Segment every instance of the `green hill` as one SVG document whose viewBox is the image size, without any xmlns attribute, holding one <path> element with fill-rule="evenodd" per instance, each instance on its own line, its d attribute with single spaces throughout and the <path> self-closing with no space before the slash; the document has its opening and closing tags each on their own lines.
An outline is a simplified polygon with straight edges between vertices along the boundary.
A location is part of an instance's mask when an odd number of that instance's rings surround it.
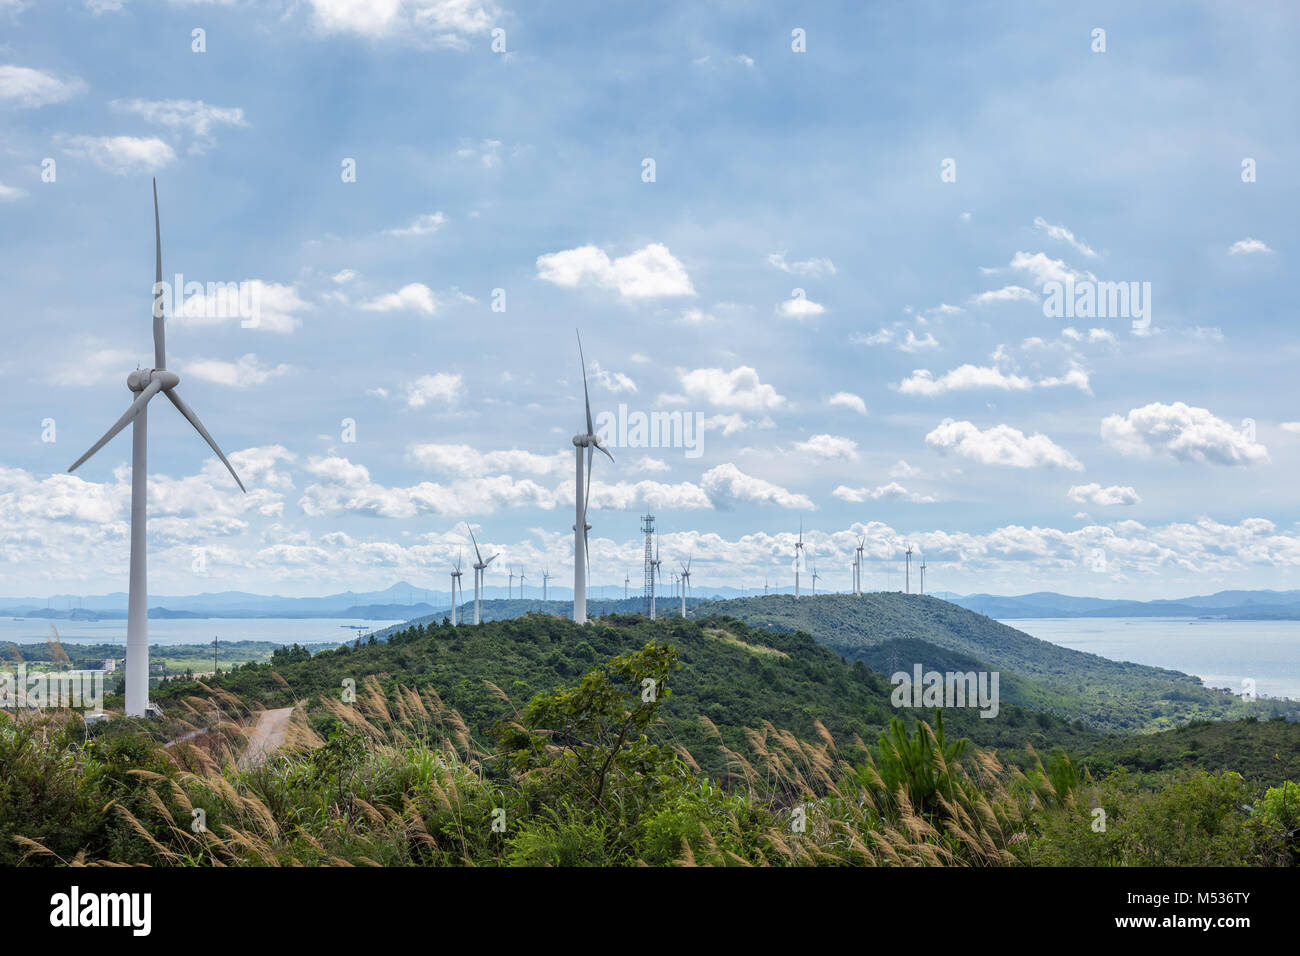
<svg viewBox="0 0 1300 956">
<path fill-rule="evenodd" d="M 1195 719 L 1226 720 L 1255 716 L 1264 720 L 1280 713 L 1292 719 L 1300 718 L 1300 705 L 1283 701 L 1244 701 L 1227 692 L 1204 687 L 1196 677 L 1160 668 L 1120 662 L 1054 645 L 956 605 L 929 596 L 882 592 L 859 596 L 836 594 L 801 597 L 779 595 L 700 603 L 690 613 L 700 616 L 728 614 L 764 630 L 804 633 L 847 659 L 864 661 L 871 669 L 888 675 L 920 663 L 925 669 L 998 670 L 1004 700 L 1104 731 L 1134 733 L 1168 729 Z"/>
<path fill-rule="evenodd" d="M 496 722 L 508 719 L 534 695 L 576 680 L 598 663 L 656 640 L 676 645 L 683 667 L 674 680 L 672 697 L 662 711 L 661 742 L 685 746 L 708 772 L 721 773 L 726 765 L 709 725 L 714 725 L 728 748 L 744 752 L 750 746 L 744 728 L 761 728 L 765 722 L 803 739 L 817 739 L 819 721 L 843 747 L 852 746 L 854 735 L 870 744 L 899 711 L 890 703 L 891 684 L 860 662 L 849 662 L 805 635 L 756 630 L 732 618 L 646 620 L 638 615 L 609 616 L 583 628 L 557 616 L 533 614 L 524 617 L 458 627 L 418 624 L 393 633 L 387 642 L 365 643 L 309 655 L 303 648 L 279 653 L 268 663 L 246 665 L 216 679 L 215 684 L 253 705 L 280 706 L 326 694 L 337 695 L 344 679 L 375 675 L 387 691 L 395 684 L 434 689 L 447 705 L 456 709 L 476 734 L 486 740 Z M 950 731 L 983 746 L 1021 752 L 1027 743 L 1042 751 L 1059 745 L 1077 751 L 1100 742 L 1100 736 L 1059 718 L 1004 703 L 996 719 L 981 718 L 976 710 L 952 709 L 944 715 Z M 163 705 L 203 691 L 195 682 L 171 681 L 154 691 L 154 698 Z M 910 722 L 918 715 L 933 721 L 933 712 L 903 709 Z M 488 680 L 511 698 L 508 704 L 487 687 Z"/>
</svg>

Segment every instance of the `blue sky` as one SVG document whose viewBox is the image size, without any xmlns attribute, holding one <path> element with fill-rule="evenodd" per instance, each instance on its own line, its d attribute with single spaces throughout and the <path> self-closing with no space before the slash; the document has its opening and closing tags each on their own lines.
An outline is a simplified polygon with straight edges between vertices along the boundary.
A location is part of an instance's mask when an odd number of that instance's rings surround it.
<svg viewBox="0 0 1300 956">
<path fill-rule="evenodd" d="M 1300 454 L 1293 268 L 1297 190 L 1297 15 L 1287 4 L 1030 5 L 1026 4 L 512 4 L 472 0 L 269 3 L 143 2 L 0 3 L 0 291 L 7 346 L 0 355 L 0 594 L 125 590 L 130 442 L 123 434 L 71 477 L 63 472 L 127 406 L 126 374 L 150 363 L 151 175 L 159 179 L 166 278 L 244 284 L 261 295 L 256 328 L 196 304 L 168 320 L 168 366 L 249 487 L 246 497 L 167 402 L 150 414 L 150 586 L 156 594 L 238 589 L 299 595 L 383 587 L 400 578 L 440 589 L 469 519 L 507 566 L 571 577 L 572 436 L 583 423 L 574 326 L 582 329 L 595 410 L 679 411 L 707 422 L 701 451 L 617 447 L 594 467 L 592 583 L 636 578 L 639 513 L 652 509 L 673 562 L 694 553 L 694 586 L 791 584 L 791 548 L 801 518 L 824 587 L 847 589 L 855 536 L 867 536 L 866 587 L 897 586 L 904 541 L 926 556 L 931 589 L 1016 593 L 1044 589 L 1118 597 L 1170 597 L 1234 587 L 1300 587 L 1294 477 Z M 1147 328 L 1122 315 L 1046 316 L 1047 283 L 1065 280 L 1151 284 Z"/>
</svg>

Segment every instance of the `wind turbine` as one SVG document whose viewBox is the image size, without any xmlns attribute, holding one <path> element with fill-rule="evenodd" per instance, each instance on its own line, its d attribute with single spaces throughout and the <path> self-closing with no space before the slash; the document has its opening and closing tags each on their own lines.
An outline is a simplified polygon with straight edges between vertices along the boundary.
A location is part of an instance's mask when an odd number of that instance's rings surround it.
<svg viewBox="0 0 1300 956">
<path fill-rule="evenodd" d="M 67 471 L 74 471 L 130 423 L 132 427 L 132 480 L 125 711 L 126 716 L 141 716 L 158 711 L 149 704 L 149 648 L 148 644 L 146 527 L 147 511 L 147 404 L 161 391 L 195 428 L 230 472 L 242 492 L 246 490 L 227 458 L 192 410 L 175 391 L 180 377 L 166 368 L 161 248 L 156 179 L 153 184 L 155 212 L 156 268 L 153 315 L 154 367 L 129 373 L 127 386 L 136 396 L 126 411 L 101 439 L 76 461 Z"/>
<path fill-rule="evenodd" d="M 543 601 L 547 601 L 548 585 L 550 575 L 549 569 L 543 569 Z"/>
<path fill-rule="evenodd" d="M 660 568 L 662 563 L 659 556 L 659 548 L 657 536 L 655 537 L 655 557 L 650 563 L 651 567 L 650 610 L 650 620 L 656 619 L 655 581 L 657 577 L 660 582 L 662 581 L 661 571 Z"/>
<path fill-rule="evenodd" d="M 681 614 L 682 618 L 686 618 L 686 594 L 691 574 L 690 567 L 694 556 L 688 556 L 688 562 L 681 566 L 681 570 L 680 579 L 682 584 L 681 591 Z"/>
<path fill-rule="evenodd" d="M 800 573 L 802 561 L 802 551 L 804 547 L 802 540 L 802 519 L 800 525 L 799 537 L 795 547 L 795 560 L 794 564 L 795 580 L 795 585 L 794 596 L 797 601 L 800 596 Z"/>
<path fill-rule="evenodd" d="M 812 566 L 811 581 L 812 579 L 812 595 L 815 596 L 816 590 L 816 583 L 819 577 L 818 573 L 817 573 L 814 559 Z"/>
<path fill-rule="evenodd" d="M 625 575 L 624 590 L 625 588 L 624 600 L 628 599 L 629 588 L 630 582 L 630 575 L 625 568 Z"/>
<path fill-rule="evenodd" d="M 457 591 L 460 587 L 462 554 L 458 554 L 456 565 L 450 573 L 452 581 L 452 595 L 451 623 L 454 627 L 457 622 Z"/>
<path fill-rule="evenodd" d="M 513 598 L 513 582 L 515 575 L 512 566 L 509 570 L 508 595 L 508 600 Z"/>
<path fill-rule="evenodd" d="M 766 597 L 768 594 L 768 580 L 765 576 L 764 583 L 764 596 Z"/>
<path fill-rule="evenodd" d="M 925 595 L 925 586 L 924 579 L 926 567 L 924 556 L 922 556 L 922 560 L 920 566 L 920 594 Z"/>
<path fill-rule="evenodd" d="M 574 436 L 576 469 L 575 478 L 575 498 L 576 518 L 574 526 L 575 539 L 574 543 L 575 559 L 573 616 L 575 623 L 586 624 L 586 570 L 588 554 L 588 533 L 590 526 L 586 520 L 590 489 L 590 476 L 594 450 L 598 449 L 613 461 L 613 456 L 600 442 L 599 437 L 595 434 L 590 406 L 584 358 L 579 333 L 578 339 L 583 378 L 586 419 L 586 432 Z M 586 448 L 586 488 L 584 493 L 583 452 Z"/>
<path fill-rule="evenodd" d="M 472 565 L 474 572 L 474 625 L 481 624 L 480 605 L 480 591 L 484 577 L 484 570 L 500 553 L 494 554 L 485 561 L 483 560 L 472 531 L 467 522 L 473 545 L 475 549 L 477 561 Z"/>
<path fill-rule="evenodd" d="M 910 544 L 908 542 L 905 553 L 906 561 L 905 584 L 905 593 L 910 594 L 910 563 L 913 550 Z"/>
<path fill-rule="evenodd" d="M 856 592 L 859 596 L 863 594 L 862 581 L 863 555 L 864 555 L 865 536 L 860 536 L 856 550 L 855 578 Z"/>
<path fill-rule="evenodd" d="M 519 574 L 520 584 L 521 589 L 520 592 L 520 600 L 523 600 L 524 596 L 524 588 L 525 574 L 522 568 Z"/>
</svg>

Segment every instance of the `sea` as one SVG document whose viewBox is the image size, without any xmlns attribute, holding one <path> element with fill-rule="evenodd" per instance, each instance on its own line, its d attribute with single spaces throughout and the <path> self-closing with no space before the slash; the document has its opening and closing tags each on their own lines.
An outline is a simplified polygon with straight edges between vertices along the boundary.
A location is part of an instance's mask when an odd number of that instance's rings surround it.
<svg viewBox="0 0 1300 956">
<path fill-rule="evenodd" d="M 149 644 L 210 644 L 215 637 L 223 641 L 265 641 L 287 644 L 341 643 L 400 622 L 393 620 L 369 620 L 338 618 L 209 618 L 176 618 L 172 619 L 149 619 Z M 117 643 L 126 646 L 126 619 L 94 621 L 54 620 L 61 642 L 68 644 Z M 0 644 L 11 641 L 17 644 L 43 642 L 52 638 L 50 620 L 31 618 L 21 620 L 5 617 L 0 619 Z"/>
<path fill-rule="evenodd" d="M 1300 699 L 1300 621 L 1249 621 L 1191 620 L 1184 618 L 1055 618 L 1051 619 L 1010 619 L 1002 623 L 1054 644 L 1116 660 L 1161 667 L 1199 676 L 1208 686 L 1228 688 L 1241 695 L 1246 680 L 1253 680 L 1257 695 Z"/>
</svg>

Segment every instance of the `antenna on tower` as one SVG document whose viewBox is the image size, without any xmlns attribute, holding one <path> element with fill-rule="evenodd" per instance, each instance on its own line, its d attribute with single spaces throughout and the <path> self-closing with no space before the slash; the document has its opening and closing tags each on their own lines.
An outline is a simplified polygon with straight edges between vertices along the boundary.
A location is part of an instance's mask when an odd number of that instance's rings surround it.
<svg viewBox="0 0 1300 956">
<path fill-rule="evenodd" d="M 654 567 L 653 545 L 654 529 L 654 515 L 647 514 L 642 517 L 641 530 L 644 536 L 644 573 L 643 612 L 646 617 L 653 618 L 654 614 L 654 581 L 653 577 Z"/>
</svg>

